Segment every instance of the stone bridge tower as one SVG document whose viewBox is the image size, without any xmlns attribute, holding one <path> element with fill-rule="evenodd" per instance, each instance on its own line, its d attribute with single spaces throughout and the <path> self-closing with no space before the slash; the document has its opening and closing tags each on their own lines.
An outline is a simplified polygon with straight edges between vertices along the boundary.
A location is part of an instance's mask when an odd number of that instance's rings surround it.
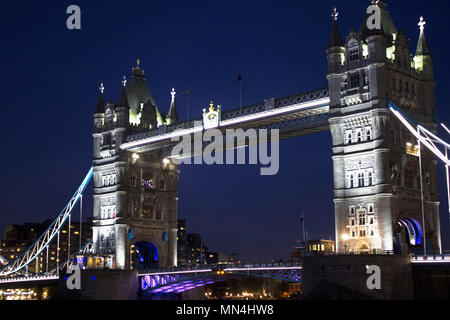
<svg viewBox="0 0 450 320">
<path fill-rule="evenodd" d="M 133 69 L 129 84 L 124 77 L 118 103 L 109 102 L 105 105 L 103 93 L 104 89 L 102 83 L 97 108 L 94 114 L 94 197 L 93 231 L 94 255 L 91 259 L 91 266 L 127 269 L 133 267 L 175 266 L 177 254 L 177 201 L 178 167 L 163 157 L 160 150 L 139 154 L 121 150 L 120 146 L 128 134 L 145 131 L 166 125 L 164 116 L 159 111 L 147 86 L 143 71 L 140 67 L 138 59 L 138 65 Z M 168 119 L 171 124 L 179 120 L 172 91 L 172 102 Z"/>
<path fill-rule="evenodd" d="M 415 55 L 410 54 L 409 41 L 402 32 L 397 30 L 383 1 L 376 1 L 381 14 L 381 29 L 368 29 L 366 16 L 359 31 L 352 29 L 343 42 L 338 26 L 336 9 L 333 15 L 333 25 L 327 51 L 330 104 L 330 126 L 333 143 L 334 193 L 337 251 L 360 252 L 392 250 L 405 253 L 413 251 L 423 252 L 423 230 L 429 252 L 439 252 L 441 248 L 437 186 L 436 163 L 428 150 L 422 150 L 425 227 L 422 222 L 421 187 L 417 141 L 391 114 L 387 106 L 387 97 L 420 123 L 432 131 L 436 131 L 432 56 L 425 38 L 422 18 L 420 24 L 420 34 Z"/>
</svg>

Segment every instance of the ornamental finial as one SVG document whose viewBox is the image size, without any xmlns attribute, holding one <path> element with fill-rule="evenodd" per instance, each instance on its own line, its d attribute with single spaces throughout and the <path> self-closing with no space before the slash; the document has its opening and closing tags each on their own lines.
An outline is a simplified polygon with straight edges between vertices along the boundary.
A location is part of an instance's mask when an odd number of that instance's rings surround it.
<svg viewBox="0 0 450 320">
<path fill-rule="evenodd" d="M 140 59 L 138 57 L 137 61 L 137 64 L 136 69 L 139 70 L 140 70 Z"/>
<path fill-rule="evenodd" d="M 334 21 L 337 21 L 339 13 L 338 12 L 336 6 L 333 10 L 331 15 Z"/>
<path fill-rule="evenodd" d="M 211 100 L 210 105 L 209 111 L 214 111 L 214 105 L 212 101 Z"/>
<path fill-rule="evenodd" d="M 424 31 L 424 27 L 426 23 L 426 22 L 423 17 L 422 15 L 418 24 L 419 28 L 420 26 L 420 31 L 422 32 Z"/>
<path fill-rule="evenodd" d="M 171 95 L 172 99 L 172 103 L 174 103 L 176 93 L 174 88 L 172 88 Z"/>
<path fill-rule="evenodd" d="M 125 87 L 126 87 L 127 82 L 126 77 L 127 76 L 123 76 L 123 80 L 120 82 L 122 82 L 122 86 Z"/>
<path fill-rule="evenodd" d="M 104 86 L 103 83 L 101 83 L 99 89 L 101 94 L 103 95 L 104 90 Z"/>
</svg>

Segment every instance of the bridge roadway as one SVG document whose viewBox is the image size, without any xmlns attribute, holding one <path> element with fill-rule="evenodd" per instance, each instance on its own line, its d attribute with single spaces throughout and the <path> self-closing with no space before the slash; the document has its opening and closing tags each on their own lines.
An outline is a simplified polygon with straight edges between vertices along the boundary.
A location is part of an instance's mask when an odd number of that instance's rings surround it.
<svg viewBox="0 0 450 320">
<path fill-rule="evenodd" d="M 328 116 L 329 108 L 329 102 L 328 89 L 324 88 L 283 98 L 275 99 L 267 99 L 263 102 L 242 108 L 229 111 L 222 111 L 220 123 L 218 129 L 223 132 L 227 129 L 280 129 L 280 139 L 286 139 L 291 137 L 326 131 L 329 130 Z M 121 149 L 139 153 L 155 150 L 169 148 L 175 144 L 171 139 L 177 137 L 188 135 L 203 131 L 202 118 L 192 120 L 169 126 L 162 126 L 156 129 L 141 133 L 134 133 L 130 134 L 126 137 L 125 142 L 121 145 Z"/>
<path fill-rule="evenodd" d="M 209 265 L 193 267 L 172 268 L 168 268 L 153 270 L 143 270 L 139 271 L 138 276 L 140 277 L 142 290 L 153 294 L 161 294 L 180 293 L 210 284 L 223 281 L 231 277 L 248 276 L 278 280 L 294 283 L 301 283 L 301 272 L 302 268 L 300 263 L 264 263 L 260 264 L 246 264 L 224 265 Z"/>
</svg>

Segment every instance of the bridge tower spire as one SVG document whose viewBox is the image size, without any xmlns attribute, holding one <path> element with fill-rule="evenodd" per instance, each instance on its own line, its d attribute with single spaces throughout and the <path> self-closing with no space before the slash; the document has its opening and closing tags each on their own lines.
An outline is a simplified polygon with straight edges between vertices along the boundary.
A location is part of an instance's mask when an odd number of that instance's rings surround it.
<svg viewBox="0 0 450 320">
<path fill-rule="evenodd" d="M 431 77 L 432 64 L 421 70 L 420 65 L 411 61 L 408 40 L 402 32 L 397 30 L 383 1 L 373 1 L 381 10 L 381 30 L 372 30 L 367 25 L 367 14 L 359 31 L 351 30 L 342 46 L 339 41 L 336 17 L 334 13 L 332 34 L 327 51 L 330 104 L 329 120 L 333 143 L 334 193 L 337 250 L 361 252 L 394 250 L 406 253 L 423 249 L 413 243 L 407 243 L 405 233 L 399 222 L 406 218 L 417 223 L 420 230 L 421 215 L 421 195 L 416 142 L 390 113 L 387 107 L 387 96 L 412 117 L 430 129 L 434 130 L 434 91 Z M 422 156 L 426 180 L 424 192 L 427 196 L 425 225 L 427 243 L 432 243 L 433 252 L 440 252 L 440 241 L 436 165 L 429 153 L 424 150 Z M 422 29 L 416 57 L 425 57 L 425 61 L 431 61 Z"/>
</svg>

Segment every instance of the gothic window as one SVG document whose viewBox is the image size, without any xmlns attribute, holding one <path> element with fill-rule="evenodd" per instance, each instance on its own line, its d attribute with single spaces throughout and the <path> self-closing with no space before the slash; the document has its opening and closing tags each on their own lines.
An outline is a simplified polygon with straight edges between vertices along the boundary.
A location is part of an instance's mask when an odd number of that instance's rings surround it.
<svg viewBox="0 0 450 320">
<path fill-rule="evenodd" d="M 161 190 L 165 190 L 165 182 L 162 178 L 160 181 L 160 188 Z"/>
<path fill-rule="evenodd" d="M 365 213 L 361 213 L 360 215 L 359 213 L 359 225 L 364 226 L 366 223 L 366 218 Z"/>
<path fill-rule="evenodd" d="M 361 143 L 362 139 L 362 135 L 360 130 L 358 130 L 357 135 L 357 143 Z"/>
<path fill-rule="evenodd" d="M 136 176 L 132 175 L 131 177 L 130 175 L 130 186 L 135 187 L 136 187 L 136 180 L 137 180 Z"/>
<path fill-rule="evenodd" d="M 352 219 L 351 222 L 351 226 L 355 226 L 355 220 Z"/>
<path fill-rule="evenodd" d="M 346 132 L 345 139 L 345 144 L 351 144 L 352 142 L 352 132 L 351 130 L 347 130 Z"/>
<path fill-rule="evenodd" d="M 364 86 L 369 86 L 369 79 L 367 74 L 365 74 L 364 79 Z"/>
<path fill-rule="evenodd" d="M 362 173 L 358 174 L 358 187 L 364 187 L 364 175 L 365 174 Z"/>
<path fill-rule="evenodd" d="M 162 214 L 161 210 L 157 210 L 156 212 L 155 219 L 157 220 L 161 220 L 162 218 Z"/>
<path fill-rule="evenodd" d="M 355 231 L 352 231 L 352 237 L 355 238 L 356 236 Z"/>
<path fill-rule="evenodd" d="M 371 232 L 371 236 L 374 236 L 374 231 L 372 230 Z"/>
<path fill-rule="evenodd" d="M 150 220 L 153 219 L 153 207 L 149 206 L 144 206 L 142 209 L 142 219 Z"/>
<path fill-rule="evenodd" d="M 405 91 L 408 95 L 409 93 L 409 82 L 407 81 L 405 81 Z"/>
<path fill-rule="evenodd" d="M 369 204 L 368 207 L 368 212 L 370 213 L 374 213 L 374 205 L 373 204 Z"/>
<path fill-rule="evenodd" d="M 344 80 L 344 89 L 347 90 L 348 88 L 348 81 L 346 77 Z"/>
<path fill-rule="evenodd" d="M 404 177 L 405 187 L 408 189 L 414 189 L 413 174 L 409 171 L 405 171 Z"/>
<path fill-rule="evenodd" d="M 360 79 L 359 74 L 355 74 L 357 75 L 352 75 L 350 78 L 350 87 L 351 89 L 356 88 L 358 88 L 360 84 Z"/>
<path fill-rule="evenodd" d="M 350 175 L 350 188 L 354 188 L 354 176 L 352 175 Z"/>
<path fill-rule="evenodd" d="M 100 237 L 100 248 L 103 248 L 105 245 L 105 236 L 102 234 Z"/>
<path fill-rule="evenodd" d="M 391 86 L 392 90 L 396 90 L 397 86 L 397 83 L 396 78 L 392 77 L 394 78 L 391 78 Z"/>
<path fill-rule="evenodd" d="M 374 220 L 372 217 L 370 220 L 370 224 L 373 225 L 374 224 Z"/>
<path fill-rule="evenodd" d="M 414 83 L 411 85 L 411 87 L 412 95 L 415 96 L 416 94 L 416 87 Z"/>
<path fill-rule="evenodd" d="M 369 127 L 367 128 L 366 129 L 366 137 L 368 141 L 371 141 L 372 139 L 372 135 L 371 128 Z"/>
<path fill-rule="evenodd" d="M 102 137 L 102 146 L 106 146 L 110 145 L 110 140 L 111 142 L 110 135 L 111 134 L 104 134 Z"/>
<path fill-rule="evenodd" d="M 401 78 L 399 81 L 399 91 L 402 92 L 403 92 L 403 82 Z"/>
<path fill-rule="evenodd" d="M 368 174 L 368 185 L 371 186 L 373 185 L 373 174 L 374 173 L 370 172 Z"/>
<path fill-rule="evenodd" d="M 425 184 L 429 185 L 431 181 L 430 177 L 430 173 L 427 171 L 425 171 L 424 180 Z"/>
<path fill-rule="evenodd" d="M 360 230 L 360 237 L 365 237 L 366 235 L 366 231 L 364 230 Z"/>
<path fill-rule="evenodd" d="M 351 48 L 349 52 L 349 59 L 350 61 L 354 61 L 359 59 L 359 48 L 355 47 L 357 48 Z"/>
<path fill-rule="evenodd" d="M 350 206 L 349 209 L 350 214 L 353 215 L 355 214 L 355 207 L 354 206 Z"/>
</svg>

